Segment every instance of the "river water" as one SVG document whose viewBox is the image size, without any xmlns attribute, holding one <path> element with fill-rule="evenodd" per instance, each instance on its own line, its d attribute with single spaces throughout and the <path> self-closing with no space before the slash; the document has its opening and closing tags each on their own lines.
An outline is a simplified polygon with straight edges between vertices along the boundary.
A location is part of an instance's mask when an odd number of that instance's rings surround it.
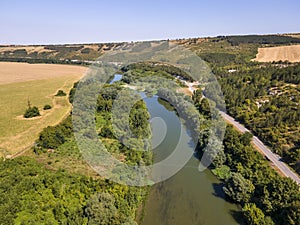
<svg viewBox="0 0 300 225">
<path fill-rule="evenodd" d="M 208 170 L 201 172 L 198 171 L 199 162 L 196 158 L 192 157 L 184 167 L 176 175 L 165 181 L 154 185 L 151 189 L 150 195 L 145 206 L 145 216 L 142 225 L 230 225 L 239 224 L 235 219 L 235 215 L 239 214 L 239 210 L 237 206 L 225 201 L 221 185 L 217 178 Z M 180 133 L 181 122 L 170 105 L 161 101 L 156 96 L 149 98 L 144 98 L 152 119 L 153 140 L 157 143 L 163 140 L 154 150 L 154 162 L 160 161 L 168 156 L 177 144 Z M 191 140 L 185 127 L 183 130 L 183 138 L 179 141 L 184 142 L 182 151 L 194 151 L 193 145 L 190 144 Z M 162 119 L 157 119 L 158 116 Z"/>
<path fill-rule="evenodd" d="M 115 74 L 112 79 L 112 80 L 109 81 L 109 84 L 112 84 L 116 82 L 121 80 L 123 76 L 120 74 Z"/>
<path fill-rule="evenodd" d="M 235 225 L 240 223 L 235 218 L 239 217 L 240 211 L 237 205 L 228 202 L 224 200 L 225 195 L 219 180 L 208 170 L 201 172 L 198 171 L 199 161 L 193 156 L 182 169 L 171 178 L 163 182 L 153 185 L 144 210 L 145 213 L 142 225 Z M 194 146 L 191 142 L 191 139 L 186 128 L 180 124 L 181 122 L 170 104 L 160 100 L 157 96 L 151 97 L 146 97 L 142 94 L 144 100 L 151 115 L 151 123 L 153 136 L 154 156 L 154 162 L 158 162 L 164 159 L 171 154 L 178 143 L 183 151 L 194 151 Z M 111 84 L 122 79 L 122 75 L 116 74 L 113 79 L 109 82 Z M 177 142 L 181 133 L 180 143 Z"/>
</svg>

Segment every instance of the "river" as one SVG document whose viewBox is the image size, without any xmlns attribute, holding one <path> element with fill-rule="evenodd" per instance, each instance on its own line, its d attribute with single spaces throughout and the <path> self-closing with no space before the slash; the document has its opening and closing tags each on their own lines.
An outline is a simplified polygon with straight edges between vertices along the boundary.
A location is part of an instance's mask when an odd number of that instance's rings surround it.
<svg viewBox="0 0 300 225">
<path fill-rule="evenodd" d="M 149 197 L 146 203 L 142 225 L 237 225 L 240 217 L 240 211 L 237 205 L 228 202 L 224 200 L 225 195 L 222 190 L 222 186 L 219 180 L 208 170 L 201 172 L 198 171 L 199 161 L 193 156 L 184 167 L 170 179 L 152 186 Z M 183 133 L 180 145 L 183 151 L 194 151 L 194 147 L 191 143 L 191 139 L 186 128 L 181 126 L 181 122 L 170 104 L 160 100 L 157 96 L 147 97 L 143 94 L 142 95 L 151 116 L 151 123 L 153 136 L 154 150 L 154 162 L 158 162 L 170 155 L 177 144 L 180 134 L 181 127 Z M 122 75 L 116 74 L 109 83 L 111 84 L 122 79 Z"/>
<path fill-rule="evenodd" d="M 192 157 L 186 165 L 176 175 L 165 181 L 157 184 L 152 187 L 149 197 L 146 203 L 144 220 L 141 225 L 230 225 L 239 224 L 235 218 L 240 211 L 236 205 L 225 201 L 221 185 L 218 179 L 208 170 L 199 173 L 198 168 L 199 162 L 196 158 Z M 151 124 L 153 132 L 153 138 L 155 142 L 165 136 L 164 140 L 154 150 L 154 162 L 160 161 L 170 154 L 176 145 L 180 132 L 181 123 L 175 112 L 170 105 L 164 103 L 154 96 L 150 98 L 144 98 L 152 118 L 160 117 L 162 119 L 155 119 L 156 121 Z M 192 151 L 195 149 L 189 144 L 191 140 L 186 129 L 184 127 L 181 142 L 186 142 L 185 148 L 181 151 Z M 163 119 L 167 127 L 166 133 L 161 121 Z"/>
</svg>

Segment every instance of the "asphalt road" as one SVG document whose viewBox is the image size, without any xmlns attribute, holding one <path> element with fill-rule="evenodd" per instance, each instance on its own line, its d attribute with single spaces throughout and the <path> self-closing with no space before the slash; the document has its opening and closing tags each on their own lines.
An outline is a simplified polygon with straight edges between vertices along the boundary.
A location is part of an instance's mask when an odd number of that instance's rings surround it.
<svg viewBox="0 0 300 225">
<path fill-rule="evenodd" d="M 266 158 L 268 158 L 281 173 L 295 181 L 299 186 L 300 184 L 300 179 L 298 175 L 288 167 L 285 163 L 281 161 L 281 157 L 273 152 L 259 140 L 259 138 L 255 136 L 254 135 L 252 140 L 254 145 L 264 154 Z M 234 118 L 223 112 L 219 112 L 225 120 L 229 123 L 233 125 L 236 129 L 243 133 L 246 132 L 251 132 L 241 124 L 237 122 Z"/>
</svg>

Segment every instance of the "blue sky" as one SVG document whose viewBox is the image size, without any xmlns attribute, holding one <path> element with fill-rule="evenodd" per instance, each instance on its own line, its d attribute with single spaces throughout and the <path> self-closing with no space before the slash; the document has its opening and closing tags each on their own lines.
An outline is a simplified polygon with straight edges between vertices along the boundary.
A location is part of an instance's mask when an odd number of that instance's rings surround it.
<svg viewBox="0 0 300 225">
<path fill-rule="evenodd" d="M 160 0 L 145 1 L 129 0 L 56 0 L 0 0 L 0 44 L 38 44 L 61 43 L 82 43 L 128 41 L 181 38 L 188 37 L 197 37 L 236 34 L 255 34 L 300 32 L 300 0 L 254 0 L 250 1 L 236 0 L 209 0 L 205 1 L 197 0 L 172 1 Z"/>
</svg>

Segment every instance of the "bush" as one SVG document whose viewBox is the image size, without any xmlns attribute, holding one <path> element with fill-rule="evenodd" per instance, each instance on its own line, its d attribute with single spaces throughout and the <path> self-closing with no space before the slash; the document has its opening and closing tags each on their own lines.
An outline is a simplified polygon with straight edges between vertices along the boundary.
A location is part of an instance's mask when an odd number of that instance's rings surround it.
<svg viewBox="0 0 300 225">
<path fill-rule="evenodd" d="M 46 104 L 43 109 L 46 110 L 48 110 L 52 108 L 52 106 L 48 104 Z"/>
<path fill-rule="evenodd" d="M 40 146 L 43 148 L 55 149 L 61 145 L 65 142 L 65 137 L 62 131 L 56 127 L 48 126 L 48 127 L 44 129 L 41 133 L 38 142 L 37 140 L 38 146 Z"/>
<path fill-rule="evenodd" d="M 220 179 L 225 180 L 225 181 L 229 179 L 231 176 L 231 174 L 230 167 L 229 167 L 225 165 L 224 165 L 219 168 L 214 169 L 213 168 L 212 173 Z"/>
<path fill-rule="evenodd" d="M 24 116 L 24 118 L 32 118 L 37 116 L 41 116 L 40 115 L 39 109 L 35 106 L 31 107 L 30 107 L 25 111 Z"/>
<path fill-rule="evenodd" d="M 74 98 L 77 86 L 78 86 L 79 82 L 75 82 L 77 83 L 74 83 L 73 88 L 70 90 L 69 95 L 69 102 L 72 103 L 73 103 Z"/>
<path fill-rule="evenodd" d="M 66 96 L 66 93 L 62 90 L 58 90 L 57 94 L 54 96 Z"/>
<path fill-rule="evenodd" d="M 43 130 L 40 134 L 39 138 L 36 143 L 37 143 L 37 146 L 46 149 L 55 149 L 57 148 L 64 143 L 65 143 L 66 139 L 70 138 L 72 136 L 73 130 L 71 117 L 70 116 L 63 121 L 63 122 L 58 125 L 54 126 L 49 126 L 43 129 Z"/>
<path fill-rule="evenodd" d="M 92 51 L 91 50 L 90 48 L 85 48 L 81 50 L 81 53 L 84 54 L 88 54 Z"/>
</svg>

